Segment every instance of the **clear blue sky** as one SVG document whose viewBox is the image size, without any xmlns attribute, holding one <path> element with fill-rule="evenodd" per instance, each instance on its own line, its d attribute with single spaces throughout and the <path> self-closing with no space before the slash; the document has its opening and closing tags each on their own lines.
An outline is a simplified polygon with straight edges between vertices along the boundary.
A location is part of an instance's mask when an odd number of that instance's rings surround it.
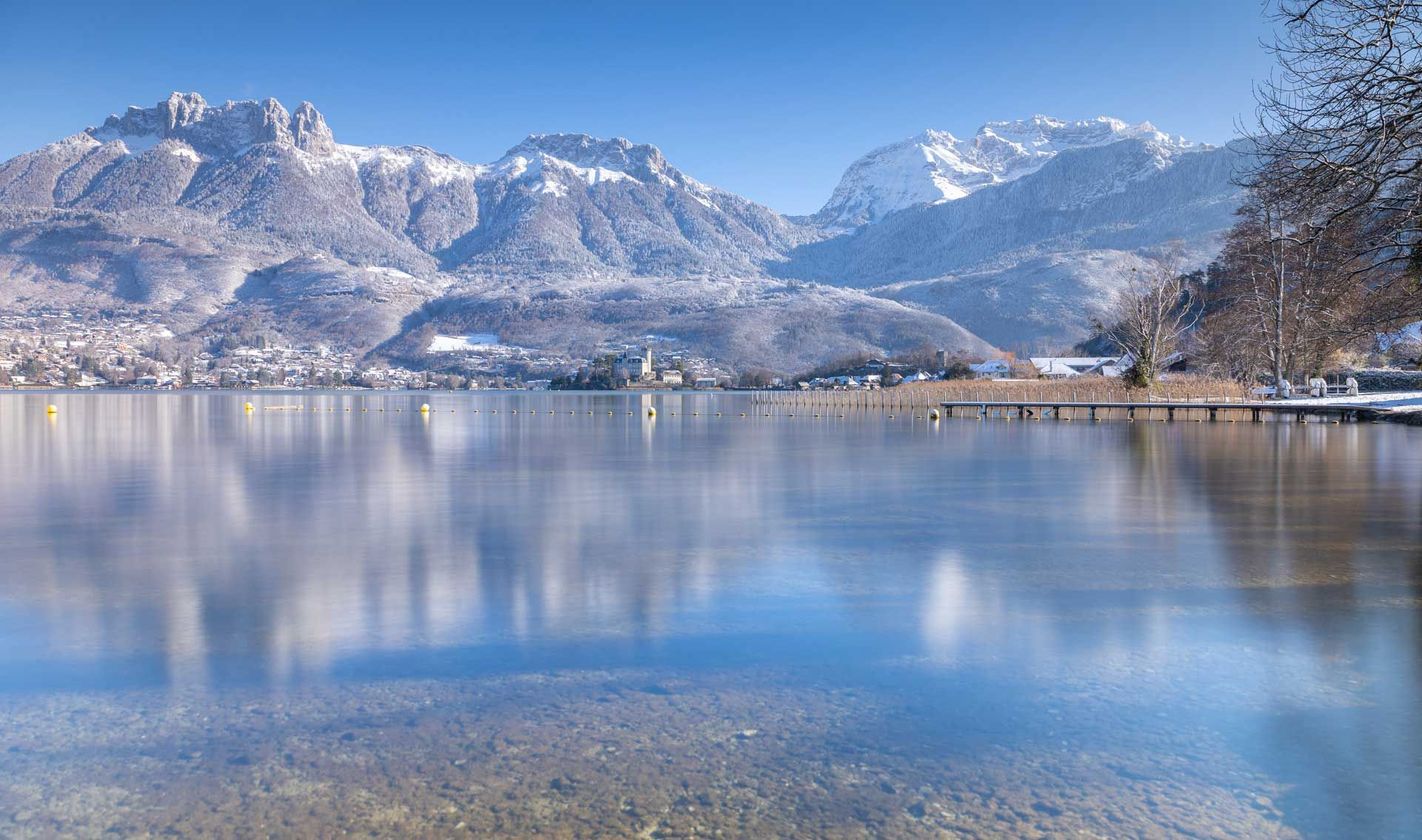
<svg viewBox="0 0 1422 840">
<path fill-rule="evenodd" d="M 849 162 L 870 149 L 932 127 L 967 136 L 985 121 L 1044 113 L 1069 119 L 1108 114 L 1208 142 L 1224 142 L 1252 108 L 1251 85 L 1269 74 L 1270 60 L 1257 43 L 1270 30 L 1255 0 L 1088 0 L 972 2 L 721 2 L 417 3 L 106 3 L 0 1 L 0 160 L 79 130 L 130 104 L 152 104 L 172 90 L 196 90 L 211 101 L 274 96 L 292 108 L 304 98 L 317 104 L 342 143 L 424 144 L 473 162 L 491 161 L 528 133 L 563 131 L 622 136 L 659 145 L 671 161 L 693 176 L 793 214 L 818 209 Z"/>
</svg>

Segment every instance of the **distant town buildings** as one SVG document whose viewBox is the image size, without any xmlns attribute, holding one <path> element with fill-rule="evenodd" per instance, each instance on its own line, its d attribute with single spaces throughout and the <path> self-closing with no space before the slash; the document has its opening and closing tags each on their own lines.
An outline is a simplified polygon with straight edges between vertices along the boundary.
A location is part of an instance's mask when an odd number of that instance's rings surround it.
<svg viewBox="0 0 1422 840">
<path fill-rule="evenodd" d="M 711 359 L 689 355 L 674 339 L 649 335 L 645 343 L 604 348 L 591 360 L 501 343 L 498 335 L 435 336 L 426 348 L 432 370 L 411 369 L 321 345 L 293 346 L 259 336 L 177 336 L 161 322 L 142 313 L 111 314 L 44 309 L 22 314 L 0 314 L 0 387 L 21 388 L 385 388 L 397 389 L 522 387 L 531 389 L 576 388 L 709 389 L 737 385 L 744 388 L 784 387 L 770 370 L 734 371 Z M 945 350 L 912 364 L 869 357 L 844 368 L 793 383 L 801 389 L 864 390 L 938 379 L 1006 379 L 1021 374 L 1009 358 L 970 361 Z M 1129 356 L 1032 357 L 1029 370 L 1046 379 L 1123 375 L 1133 362 Z M 1178 354 L 1164 360 L 1164 370 L 1182 371 L 1186 360 Z M 939 367 L 924 368 L 930 360 Z"/>
</svg>

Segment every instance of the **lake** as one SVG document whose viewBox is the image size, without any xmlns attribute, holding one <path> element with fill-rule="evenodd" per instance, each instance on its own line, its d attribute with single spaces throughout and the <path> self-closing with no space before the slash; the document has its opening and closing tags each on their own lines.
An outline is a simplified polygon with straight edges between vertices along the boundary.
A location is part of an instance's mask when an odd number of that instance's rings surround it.
<svg viewBox="0 0 1422 840">
<path fill-rule="evenodd" d="M 1149 836 L 1404 837 L 1422 833 L 1422 429 L 1378 425 L 929 421 L 907 415 L 759 416 L 745 395 L 262 393 L 202 394 L 0 394 L 0 835 L 445 836 L 493 833 L 546 836 Z"/>
</svg>

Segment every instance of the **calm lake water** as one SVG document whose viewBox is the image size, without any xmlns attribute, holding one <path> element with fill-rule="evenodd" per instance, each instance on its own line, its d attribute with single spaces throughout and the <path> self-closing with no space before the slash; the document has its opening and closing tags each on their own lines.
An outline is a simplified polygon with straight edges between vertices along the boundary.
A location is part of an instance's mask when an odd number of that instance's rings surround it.
<svg viewBox="0 0 1422 840">
<path fill-rule="evenodd" d="M 236 836 L 509 834 L 551 836 L 1160 836 L 1397 837 L 1422 835 L 1422 429 L 1368 425 L 1069 423 L 760 416 L 742 395 L 660 396 L 655 421 L 643 416 L 648 398 L 617 395 L 260 394 L 0 394 L 0 836 L 191 834 Z"/>
</svg>

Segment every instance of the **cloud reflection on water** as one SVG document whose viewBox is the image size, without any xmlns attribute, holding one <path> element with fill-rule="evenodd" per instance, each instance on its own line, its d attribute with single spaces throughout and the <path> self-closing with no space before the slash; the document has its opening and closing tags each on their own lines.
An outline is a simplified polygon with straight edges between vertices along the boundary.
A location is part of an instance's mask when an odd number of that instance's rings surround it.
<svg viewBox="0 0 1422 840">
<path fill-rule="evenodd" d="M 277 683 L 362 653 L 479 645 L 718 636 L 794 627 L 802 609 L 808 633 L 892 635 L 905 623 L 929 656 L 1053 657 L 1072 649 L 1168 650 L 1169 616 L 1185 609 L 1245 607 L 1258 632 L 1316 635 L 1321 651 L 1355 625 L 1345 595 L 1367 586 L 1410 587 L 1416 579 L 1419 498 L 1417 458 L 1397 430 L 1350 427 L 1161 427 L 887 423 L 879 416 L 843 422 L 670 416 L 665 406 L 655 423 L 594 398 L 446 398 L 434 418 L 419 422 L 406 397 L 292 397 L 322 411 L 240 413 L 237 398 L 98 395 L 74 399 L 54 425 L 35 421 L 33 397 L 0 399 L 0 465 L 11 479 L 0 483 L 0 538 L 12 558 L 0 567 L 0 656 L 90 660 L 159 654 L 175 684 L 208 681 L 214 662 L 246 662 Z M 1078 614 L 1095 599 L 1111 616 L 1084 627 Z"/>
</svg>

